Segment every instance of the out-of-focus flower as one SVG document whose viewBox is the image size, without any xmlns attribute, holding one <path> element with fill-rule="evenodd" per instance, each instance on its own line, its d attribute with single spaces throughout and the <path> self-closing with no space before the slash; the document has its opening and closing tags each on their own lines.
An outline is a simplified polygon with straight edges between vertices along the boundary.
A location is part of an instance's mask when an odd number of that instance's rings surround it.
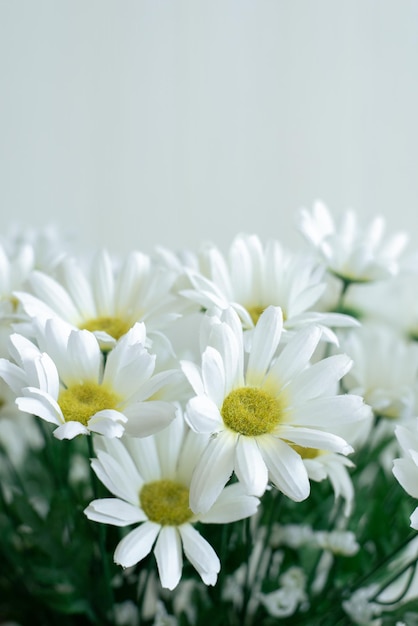
<svg viewBox="0 0 418 626">
<path fill-rule="evenodd" d="M 299 216 L 299 228 L 307 240 L 316 251 L 321 261 L 329 271 L 340 277 L 344 282 L 366 282 L 386 278 L 396 273 L 398 266 L 398 258 L 407 243 L 407 237 L 405 233 L 398 233 L 384 240 L 385 221 L 381 216 L 373 219 L 367 228 L 362 228 L 358 222 L 357 215 L 351 210 L 344 212 L 339 222 L 336 224 L 326 206 L 322 202 L 316 201 L 311 212 L 306 209 L 301 210 Z"/>
<path fill-rule="evenodd" d="M 314 323 L 323 327 L 323 338 L 336 341 L 330 327 L 351 326 L 356 324 L 355 320 L 345 315 L 319 312 L 314 308 L 326 286 L 322 279 L 324 270 L 308 258 L 286 252 L 276 240 L 270 240 L 264 248 L 257 235 L 241 235 L 236 237 L 231 245 L 227 261 L 215 246 L 209 245 L 202 249 L 199 256 L 200 271 L 188 269 L 187 274 L 194 289 L 183 289 L 180 293 L 195 302 L 205 309 L 216 307 L 221 311 L 231 307 L 236 311 L 245 330 L 253 330 L 262 312 L 270 305 L 281 307 L 283 314 L 283 326 L 285 331 L 293 331 Z"/>
<path fill-rule="evenodd" d="M 58 317 L 70 324 L 73 328 L 86 329 L 94 333 L 104 349 L 112 349 L 118 340 L 137 322 L 146 322 L 148 333 L 161 331 L 168 323 L 179 316 L 176 300 L 171 291 L 175 277 L 174 273 L 155 266 L 147 255 L 139 252 L 132 252 L 126 259 L 120 269 L 116 270 L 107 251 L 102 251 L 94 258 L 89 275 L 85 272 L 77 261 L 72 258 L 65 258 L 56 269 L 57 279 L 36 270 L 29 276 L 29 286 L 32 293 L 19 291 L 15 294 L 29 317 L 44 320 L 54 317 Z"/>
</svg>

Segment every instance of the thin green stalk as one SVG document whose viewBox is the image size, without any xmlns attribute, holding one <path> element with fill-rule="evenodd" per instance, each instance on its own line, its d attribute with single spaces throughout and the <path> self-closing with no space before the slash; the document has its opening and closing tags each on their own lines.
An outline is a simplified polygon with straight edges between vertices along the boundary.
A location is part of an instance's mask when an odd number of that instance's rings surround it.
<svg viewBox="0 0 418 626">
<path fill-rule="evenodd" d="M 112 585 L 108 559 L 107 557 L 106 544 L 106 526 L 100 522 L 98 525 L 98 535 L 100 555 L 103 568 L 103 573 L 108 594 L 110 605 L 111 623 L 114 624 L 115 620 L 114 608 L 115 604 L 114 594 Z M 94 499 L 98 499 L 98 480 L 92 468 L 90 466 L 90 476 Z M 95 456 L 93 445 L 92 435 L 87 435 L 89 459 Z"/>
</svg>

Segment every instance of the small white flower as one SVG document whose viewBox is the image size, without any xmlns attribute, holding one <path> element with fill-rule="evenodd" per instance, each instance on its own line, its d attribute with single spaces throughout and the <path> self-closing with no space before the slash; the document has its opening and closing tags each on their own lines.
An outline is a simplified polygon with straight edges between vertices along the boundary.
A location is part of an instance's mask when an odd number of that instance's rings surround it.
<svg viewBox="0 0 418 626">
<path fill-rule="evenodd" d="M 352 361 L 344 355 L 335 355 L 310 366 L 310 359 L 320 340 L 321 330 L 314 326 L 299 331 L 285 346 L 276 359 L 282 330 L 282 315 L 279 307 L 269 307 L 260 317 L 254 331 L 251 351 L 244 365 L 243 329 L 237 315 L 231 308 L 224 313 L 223 319 L 208 316 L 209 325 L 200 368 L 190 362 L 183 362 L 182 367 L 196 395 L 187 403 L 186 420 L 196 432 L 210 434 L 211 438 L 196 468 L 190 494 L 191 507 L 195 512 L 208 510 L 234 471 L 248 493 L 261 496 L 270 481 L 287 496 L 296 501 L 307 498 L 310 491 L 307 468 L 294 446 L 348 454 L 353 449 L 338 433 L 339 424 L 352 429 L 354 423 L 363 420 L 369 411 L 360 397 L 349 395 L 336 396 L 329 392 L 350 367 Z"/>
<path fill-rule="evenodd" d="M 315 534 L 315 541 L 317 545 L 326 550 L 328 550 L 334 554 L 346 556 L 352 556 L 356 554 L 360 547 L 353 532 L 341 530 L 334 530 L 329 532 L 323 531 L 317 531 Z"/>
<path fill-rule="evenodd" d="M 21 411 L 35 415 L 57 426 L 53 434 L 60 439 L 71 439 L 80 434 L 98 433 L 110 437 L 120 437 L 125 429 L 132 435 L 145 437 L 168 425 L 175 416 L 176 409 L 173 403 L 164 401 L 163 387 L 178 378 L 180 372 L 168 371 L 154 375 L 155 357 L 144 348 L 146 337 L 144 324 L 136 324 L 118 343 L 115 348 L 108 356 L 105 365 L 103 356 L 95 336 L 88 331 L 71 330 L 56 319 L 46 321 L 44 337 L 38 337 L 44 351 L 18 333 L 11 336 L 11 355 L 16 363 L 0 358 L 0 375 L 15 393 L 17 406 Z M 161 398 L 155 399 L 159 392 Z"/>
<path fill-rule="evenodd" d="M 366 282 L 382 279 L 394 274 L 398 270 L 397 259 L 408 241 L 405 233 L 399 233 L 383 241 L 385 222 L 382 217 L 375 217 L 367 228 L 362 229 L 358 223 L 356 214 L 352 211 L 345 211 L 337 225 L 324 204 L 318 201 L 314 205 L 311 213 L 306 209 L 300 210 L 299 223 L 300 230 L 307 240 L 317 252 L 322 262 L 333 273 L 348 282 Z"/>
<path fill-rule="evenodd" d="M 187 430 L 180 417 L 163 431 L 152 437 L 144 439 L 125 438 L 124 442 L 102 438 L 98 443 L 97 458 L 92 460 L 92 468 L 103 483 L 116 497 L 95 500 L 86 508 L 85 513 L 90 520 L 120 526 L 139 525 L 128 533 L 119 543 L 114 554 L 114 561 L 124 567 L 131 567 L 147 556 L 153 548 L 161 583 L 164 588 L 174 589 L 180 581 L 182 570 L 182 551 L 207 585 L 215 585 L 220 567 L 219 559 L 211 546 L 194 527 L 194 523 L 227 523 L 251 516 L 257 511 L 258 499 L 245 494 L 239 484 L 231 485 L 225 489 L 205 515 L 194 515 L 189 506 L 189 488 L 194 467 L 206 442 L 206 438 Z"/>
<path fill-rule="evenodd" d="M 361 588 L 354 592 L 348 600 L 343 601 L 342 605 L 344 610 L 353 622 L 359 626 L 381 626 L 382 622 L 381 618 L 379 617 L 382 611 L 382 606 L 370 600 L 378 593 L 379 585 L 373 584 L 367 587 Z"/>
<path fill-rule="evenodd" d="M 306 601 L 307 597 L 305 589 L 306 587 L 306 577 L 302 569 L 298 567 L 291 567 L 280 577 L 279 582 L 281 586 L 276 590 L 267 594 L 259 594 L 260 601 L 271 616 L 276 617 L 288 617 L 294 614 L 300 605 Z"/>
</svg>

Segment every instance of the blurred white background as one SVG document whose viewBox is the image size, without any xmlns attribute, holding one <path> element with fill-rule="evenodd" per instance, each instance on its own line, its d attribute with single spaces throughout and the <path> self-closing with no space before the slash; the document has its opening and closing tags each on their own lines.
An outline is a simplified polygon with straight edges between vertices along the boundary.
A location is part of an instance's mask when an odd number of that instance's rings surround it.
<svg viewBox="0 0 418 626">
<path fill-rule="evenodd" d="M 294 229 L 294 215 L 299 206 L 309 206 L 319 197 L 336 213 L 350 206 L 365 216 L 385 214 L 391 229 L 408 229 L 418 237 L 418 1 L 412 0 L 0 0 L 0 225 L 2 232 L 13 223 L 35 226 L 54 223 L 76 234 L 84 246 L 106 246 L 117 253 L 134 248 L 150 251 L 157 242 L 173 249 L 196 247 L 203 240 L 211 240 L 226 249 L 236 232 L 257 232 L 263 239 L 274 237 L 293 246 L 300 240 Z"/>
</svg>

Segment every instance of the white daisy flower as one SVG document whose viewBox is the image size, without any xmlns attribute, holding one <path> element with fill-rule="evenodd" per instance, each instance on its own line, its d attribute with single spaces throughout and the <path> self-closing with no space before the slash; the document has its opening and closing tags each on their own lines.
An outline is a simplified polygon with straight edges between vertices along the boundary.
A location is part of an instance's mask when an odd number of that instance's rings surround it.
<svg viewBox="0 0 418 626">
<path fill-rule="evenodd" d="M 45 320 L 57 316 L 68 323 L 74 328 L 86 329 L 94 333 L 104 349 L 112 349 L 118 340 L 137 322 L 144 321 L 147 325 L 147 333 L 161 331 L 168 322 L 177 318 L 179 314 L 174 310 L 175 298 L 170 292 L 175 276 L 166 269 L 153 267 L 150 257 L 140 252 L 132 252 L 118 271 L 116 271 L 106 251 L 100 251 L 94 259 L 89 277 L 72 257 L 64 259 L 57 268 L 57 279 L 38 271 L 33 272 L 29 279 L 30 290 L 34 293 L 19 292 L 15 294 L 22 304 L 28 316 L 32 318 L 36 317 Z"/>
<path fill-rule="evenodd" d="M 352 395 L 337 396 L 329 392 L 351 367 L 351 360 L 345 355 L 332 356 L 310 366 L 310 360 L 320 340 L 321 329 L 314 326 L 299 331 L 287 344 L 275 360 L 282 331 L 282 313 L 279 307 L 268 307 L 260 317 L 255 328 L 251 351 L 244 365 L 243 333 L 240 321 L 232 308 L 225 312 L 223 320 L 213 317 L 206 347 L 202 355 L 200 368 L 191 362 L 182 362 L 182 368 L 196 395 L 187 403 L 186 420 L 195 431 L 210 434 L 211 438 L 197 465 L 191 485 L 190 495 L 191 509 L 196 512 L 204 512 L 212 505 L 233 472 L 249 493 L 261 497 L 270 481 L 287 496 L 296 501 L 300 501 L 308 497 L 310 490 L 307 468 L 293 445 L 347 454 L 353 450 L 344 438 L 336 434 L 340 424 L 353 428 L 353 424 L 365 418 L 369 411 L 360 397 Z"/>
<path fill-rule="evenodd" d="M 343 381 L 344 387 L 352 393 L 363 396 L 365 400 L 372 408 L 375 415 L 392 419 L 406 419 L 414 415 L 416 404 L 416 387 L 418 375 L 418 345 L 408 343 L 388 326 L 368 323 L 364 325 L 341 340 L 342 349 L 353 359 L 353 366 Z"/>
<path fill-rule="evenodd" d="M 327 327 L 348 326 L 357 325 L 352 318 L 341 314 L 319 312 L 313 309 L 327 285 L 322 280 L 324 270 L 305 256 L 295 255 L 285 252 L 277 241 L 270 240 L 264 248 L 256 235 L 239 235 L 232 242 L 227 261 L 215 246 L 207 246 L 201 251 L 199 259 L 201 271 L 187 270 L 193 289 L 184 289 L 180 293 L 198 304 L 205 309 L 216 307 L 222 311 L 231 306 L 238 314 L 245 329 L 253 329 L 261 314 L 269 305 L 280 306 L 283 314 L 285 330 L 295 330 L 310 324 L 315 323 L 324 327 L 324 336 L 335 341 L 335 335 Z"/>
<path fill-rule="evenodd" d="M 404 490 L 412 497 L 418 499 L 418 418 L 413 427 L 406 427 L 399 424 L 395 429 L 395 434 L 400 445 L 404 453 L 404 458 L 395 459 L 393 463 L 393 473 L 396 478 Z M 418 506 L 410 517 L 411 527 L 418 530 Z"/>
<path fill-rule="evenodd" d="M 116 498 L 95 499 L 84 511 L 91 520 L 123 527 L 139 523 L 137 527 L 129 532 L 119 543 L 114 554 L 114 561 L 124 567 L 131 567 L 147 556 L 153 548 L 161 583 L 164 588 L 173 589 L 178 585 L 182 572 L 182 551 L 207 585 L 215 585 L 220 567 L 220 562 L 214 550 L 193 526 L 196 522 L 226 524 L 252 515 L 257 511 L 258 499 L 245 494 L 239 484 L 227 487 L 205 515 L 195 515 L 189 507 L 189 488 L 193 470 L 206 442 L 206 437 L 197 435 L 188 429 L 180 418 L 156 436 L 144 439 L 124 438 L 123 442 L 103 439 L 97 443 L 97 459 L 92 460 L 92 467 L 100 480 Z"/>
<path fill-rule="evenodd" d="M 155 355 L 151 355 L 144 346 L 146 338 L 145 325 L 139 322 L 119 341 L 104 363 L 104 358 L 96 338 L 88 331 L 69 330 L 57 320 L 46 321 L 44 337 L 40 338 L 41 349 L 22 335 L 12 334 L 10 353 L 15 363 L 0 358 L 0 375 L 15 393 L 17 406 L 21 411 L 35 415 L 57 426 L 53 434 L 60 439 L 70 439 L 80 434 L 99 433 L 109 437 L 120 437 L 125 430 L 134 436 L 147 436 L 168 425 L 175 416 L 175 407 L 173 403 L 164 401 L 163 387 L 179 377 L 179 372 L 169 371 L 154 375 Z"/>
<path fill-rule="evenodd" d="M 345 212 L 337 225 L 334 221 L 327 207 L 321 202 L 316 201 L 311 212 L 306 209 L 301 209 L 299 217 L 299 228 L 307 240 L 316 250 L 321 260 L 330 271 L 338 276 L 345 282 L 364 282 L 382 279 L 394 274 L 398 268 L 398 258 L 407 243 L 407 237 L 405 233 L 397 233 L 384 241 L 385 220 L 381 217 L 374 218 L 368 227 L 364 229 L 360 227 L 355 213 L 350 210 Z"/>
</svg>

